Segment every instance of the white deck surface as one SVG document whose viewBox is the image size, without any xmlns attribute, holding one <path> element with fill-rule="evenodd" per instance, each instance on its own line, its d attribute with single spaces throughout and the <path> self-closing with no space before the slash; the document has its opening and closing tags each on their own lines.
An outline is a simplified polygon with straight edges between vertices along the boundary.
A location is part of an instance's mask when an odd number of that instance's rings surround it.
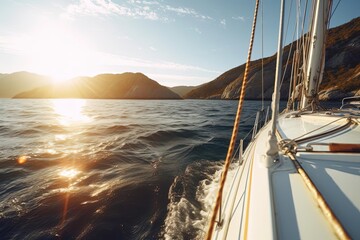
<svg viewBox="0 0 360 240">
<path fill-rule="evenodd" d="M 214 239 L 337 239 L 332 227 L 320 209 L 313 196 L 298 173 L 290 159 L 286 156 L 280 155 L 280 160 L 268 169 L 263 165 L 261 160 L 265 150 L 265 142 L 269 130 L 267 126 L 260 131 L 255 141 L 250 144 L 245 153 L 245 162 L 238 169 L 234 179 L 228 181 L 235 181 L 229 195 L 223 201 L 223 207 L 224 225 L 213 234 Z M 328 149 L 321 148 L 321 152 L 305 152 L 297 153 L 296 157 L 310 177 L 346 230 L 353 239 L 360 239 L 360 153 L 338 153 L 322 152 Z M 294 139 L 338 119 L 338 116 L 327 116 L 319 114 L 311 115 L 305 115 L 295 118 L 285 118 L 286 113 L 279 118 L 278 130 L 283 139 Z M 322 143 L 360 143 L 360 124 L 355 124 L 345 130 L 315 141 Z M 312 135 L 338 127 L 345 124 L 347 120 L 344 118 L 306 136 Z"/>
</svg>

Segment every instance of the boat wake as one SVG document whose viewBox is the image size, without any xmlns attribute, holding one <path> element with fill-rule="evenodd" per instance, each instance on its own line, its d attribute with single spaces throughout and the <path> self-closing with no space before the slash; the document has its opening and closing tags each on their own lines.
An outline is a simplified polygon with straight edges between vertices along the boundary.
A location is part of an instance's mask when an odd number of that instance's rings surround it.
<svg viewBox="0 0 360 240">
<path fill-rule="evenodd" d="M 168 199 L 169 197 L 169 203 L 167 207 L 167 214 L 162 231 L 163 239 L 204 239 L 207 231 L 208 224 L 212 211 L 219 185 L 220 175 L 221 174 L 224 162 L 222 161 L 214 162 L 205 160 L 189 164 L 183 174 L 176 177 L 169 190 Z M 235 172 L 233 169 L 229 173 L 229 178 L 231 178 Z M 229 183 L 225 188 L 225 194 L 229 188 Z"/>
</svg>

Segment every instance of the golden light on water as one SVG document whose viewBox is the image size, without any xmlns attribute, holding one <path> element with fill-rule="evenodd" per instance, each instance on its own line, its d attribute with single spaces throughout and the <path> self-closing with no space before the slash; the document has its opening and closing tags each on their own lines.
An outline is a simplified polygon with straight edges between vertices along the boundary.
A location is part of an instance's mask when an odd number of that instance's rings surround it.
<svg viewBox="0 0 360 240">
<path fill-rule="evenodd" d="M 71 179 L 77 176 L 77 175 L 81 172 L 73 168 L 69 168 L 71 169 L 64 169 L 59 172 L 59 176 L 69 179 Z"/>
<path fill-rule="evenodd" d="M 54 112 L 58 114 L 59 116 L 57 119 L 61 125 L 69 126 L 70 125 L 77 123 L 82 123 L 89 122 L 91 119 L 83 113 L 83 110 L 86 105 L 86 100 L 82 99 L 53 99 L 55 100 L 51 100 L 53 105 Z"/>
<path fill-rule="evenodd" d="M 87 102 L 83 99 L 51 99 L 54 113 L 57 114 L 56 119 L 61 125 L 68 127 L 74 126 L 78 126 L 87 122 L 89 122 L 92 120 L 83 112 Z M 58 172 L 58 176 L 67 182 L 67 187 L 65 188 L 64 205 L 63 209 L 62 218 L 60 225 L 63 226 L 66 221 L 67 215 L 71 192 L 74 190 L 74 185 L 79 181 L 81 181 L 81 176 L 79 179 L 79 174 L 82 172 L 77 169 L 72 167 L 67 167 L 62 169 Z M 58 134 L 54 136 L 55 141 L 62 143 L 68 139 L 70 135 L 62 134 Z M 74 133 L 75 128 L 71 131 Z"/>
<path fill-rule="evenodd" d="M 55 140 L 58 141 L 63 141 L 67 140 L 68 137 L 66 135 L 62 134 L 58 134 L 56 135 L 55 136 Z"/>
<path fill-rule="evenodd" d="M 75 168 L 65 168 L 58 172 L 58 174 L 59 176 L 68 180 L 68 186 L 66 189 L 64 199 L 64 206 L 62 214 L 62 219 L 60 223 L 60 224 L 63 228 L 64 223 L 65 225 L 67 215 L 70 197 L 71 190 L 73 187 L 72 188 L 72 184 L 75 180 L 76 183 L 76 178 L 81 172 Z"/>
<path fill-rule="evenodd" d="M 24 156 L 20 156 L 17 160 L 17 161 L 19 164 L 23 164 L 27 162 L 26 161 L 31 157 L 29 156 L 22 155 Z"/>
</svg>

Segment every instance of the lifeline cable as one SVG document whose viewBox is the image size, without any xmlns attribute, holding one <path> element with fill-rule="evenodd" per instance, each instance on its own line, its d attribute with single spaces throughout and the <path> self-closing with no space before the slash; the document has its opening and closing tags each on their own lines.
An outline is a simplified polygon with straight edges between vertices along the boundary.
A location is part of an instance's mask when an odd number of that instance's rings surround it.
<svg viewBox="0 0 360 240">
<path fill-rule="evenodd" d="M 259 0 L 256 0 L 255 10 L 250 41 L 249 49 L 244 74 L 241 90 L 238 107 L 236 117 L 234 123 L 232 134 L 225 162 L 223 173 L 221 176 L 220 185 L 217 195 L 215 206 L 213 210 L 209 228 L 207 234 L 206 239 L 209 240 L 212 238 L 212 235 L 216 221 L 216 218 L 221 205 L 223 191 L 227 175 L 231 161 L 235 145 L 238 130 L 242 111 L 245 94 L 245 91 L 247 83 L 247 75 L 248 75 L 251 56 L 253 45 L 258 10 L 259 4 Z"/>
</svg>

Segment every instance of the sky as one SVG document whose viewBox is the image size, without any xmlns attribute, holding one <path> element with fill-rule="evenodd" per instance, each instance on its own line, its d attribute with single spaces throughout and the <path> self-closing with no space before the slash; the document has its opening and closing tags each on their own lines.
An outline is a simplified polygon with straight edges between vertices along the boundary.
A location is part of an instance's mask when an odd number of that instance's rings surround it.
<svg viewBox="0 0 360 240">
<path fill-rule="evenodd" d="M 10 73 L 20 71 L 27 71 L 49 76 L 56 80 L 64 80 L 79 76 L 93 76 L 104 73 L 141 72 L 165 86 L 177 86 L 181 85 L 194 86 L 211 81 L 224 72 L 245 62 L 247 54 L 255 1 L 251 0 L 51 0 L 1 0 L 0 7 L 0 73 Z M 272 55 L 276 52 L 278 31 L 280 1 L 264 0 L 263 9 L 260 9 L 252 59 L 257 59 Z M 360 0 L 341 0 L 331 20 L 330 26 L 338 26 L 360 15 Z M 292 22 L 287 23 L 288 16 L 293 16 L 298 0 L 286 1 L 285 29 L 290 29 Z M 285 44 L 293 40 L 293 30 L 286 30 Z M 339 0 L 334 0 L 334 8 Z"/>
</svg>

